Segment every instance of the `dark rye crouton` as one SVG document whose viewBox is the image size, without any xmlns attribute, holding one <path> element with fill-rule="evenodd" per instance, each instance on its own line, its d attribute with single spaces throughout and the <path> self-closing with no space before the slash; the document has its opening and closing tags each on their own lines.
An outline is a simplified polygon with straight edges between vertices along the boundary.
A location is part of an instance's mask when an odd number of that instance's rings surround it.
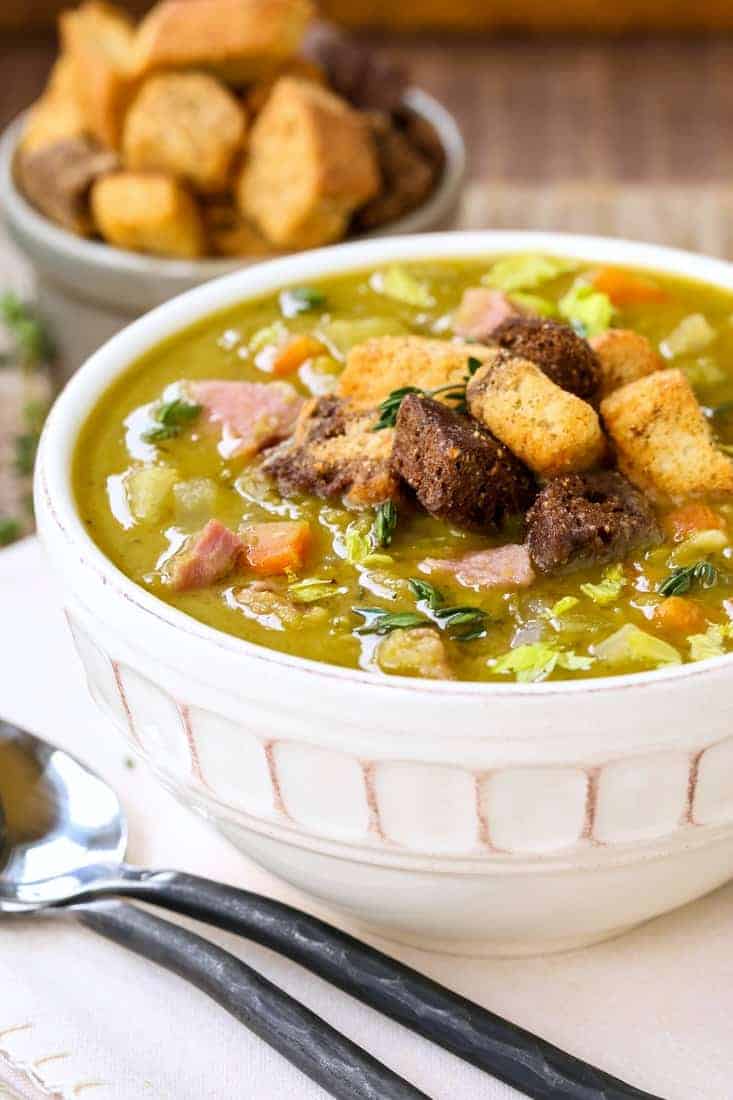
<svg viewBox="0 0 733 1100">
<path fill-rule="evenodd" d="M 537 497 L 527 516 L 528 533 L 527 543 L 533 563 L 543 573 L 567 572 L 594 563 L 607 563 L 622 560 L 632 548 L 660 542 L 661 534 L 654 513 L 647 499 L 619 474 L 613 471 L 582 475 L 569 475 L 552 479 Z"/>
<path fill-rule="evenodd" d="M 534 480 L 527 468 L 487 431 L 474 421 L 431 399 L 412 394 L 402 400 L 396 423 L 392 463 L 394 471 L 406 481 L 428 513 L 464 528 L 480 530 L 495 526 L 505 513 L 515 513 L 526 509 L 534 496 Z"/>
<path fill-rule="evenodd" d="M 597 393 L 601 377 L 600 363 L 592 347 L 568 326 L 551 320 L 531 317 L 510 317 L 495 330 L 492 337 L 494 342 L 518 356 L 534 363 L 553 381 L 562 388 L 586 400 L 592 399 Z"/>
<path fill-rule="evenodd" d="M 398 481 L 390 466 L 395 430 L 374 431 L 375 411 L 355 411 L 348 403 L 334 396 L 326 396 L 309 401 L 301 412 L 292 438 L 271 453 L 263 465 L 264 471 L 275 479 L 281 493 L 286 496 L 299 492 L 311 493 L 324 498 L 343 495 L 346 503 L 357 506 L 373 505 L 398 496 Z"/>
</svg>

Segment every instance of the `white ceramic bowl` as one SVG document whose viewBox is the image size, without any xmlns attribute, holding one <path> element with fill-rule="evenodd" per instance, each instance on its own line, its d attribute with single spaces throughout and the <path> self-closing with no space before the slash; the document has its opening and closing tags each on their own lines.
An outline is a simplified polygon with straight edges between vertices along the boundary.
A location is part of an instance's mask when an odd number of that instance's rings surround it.
<svg viewBox="0 0 733 1100">
<path fill-rule="evenodd" d="M 179 798 L 209 818 L 249 855 L 283 878 L 392 938 L 455 951 L 518 953 L 563 949 L 605 938 L 710 891 L 733 875 L 733 742 L 730 658 L 630 676 L 538 685 L 447 683 L 376 676 L 291 657 L 221 634 L 167 606 L 125 578 L 89 540 L 76 511 L 68 475 L 78 428 L 100 394 L 131 362 L 162 339 L 217 310 L 288 284 L 389 262 L 442 257 L 475 257 L 503 251 L 538 250 L 606 262 L 632 264 L 697 278 L 733 290 L 733 267 L 719 261 L 647 245 L 551 234 L 473 232 L 370 241 L 303 254 L 241 271 L 185 294 L 136 322 L 98 351 L 70 383 L 51 413 L 41 444 L 36 481 L 36 513 L 49 560 L 62 579 L 68 617 L 93 695 L 116 726 Z"/>
<path fill-rule="evenodd" d="M 143 313 L 192 287 L 259 262 L 243 258 L 188 261 L 156 258 L 80 238 L 49 221 L 30 204 L 15 185 L 12 165 L 26 116 L 22 115 L 8 127 L 0 139 L 0 204 L 10 235 L 30 261 L 36 273 L 39 309 L 53 334 L 66 375 L 70 374 L 106 340 Z M 400 219 L 364 235 L 365 239 L 450 228 L 454 221 L 465 173 L 466 155 L 463 138 L 452 115 L 430 95 L 415 87 L 406 93 L 406 102 L 433 126 L 444 147 L 446 164 L 438 186 L 423 204 Z"/>
</svg>

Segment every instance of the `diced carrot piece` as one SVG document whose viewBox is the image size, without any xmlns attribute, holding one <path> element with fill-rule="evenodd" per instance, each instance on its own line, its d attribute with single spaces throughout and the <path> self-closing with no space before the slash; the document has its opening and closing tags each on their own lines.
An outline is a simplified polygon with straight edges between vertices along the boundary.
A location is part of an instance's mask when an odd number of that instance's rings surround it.
<svg viewBox="0 0 733 1100">
<path fill-rule="evenodd" d="M 613 267 L 602 267 L 592 277 L 592 284 L 597 291 L 607 294 L 613 304 L 619 306 L 667 301 L 668 293 L 652 281 Z"/>
<path fill-rule="evenodd" d="M 324 352 L 324 346 L 318 339 L 308 334 L 297 334 L 288 339 L 279 349 L 272 363 L 272 373 L 279 377 L 293 374 L 307 360 Z"/>
<path fill-rule="evenodd" d="M 707 620 L 702 609 L 695 601 L 688 598 L 676 596 L 670 596 L 654 609 L 654 624 L 666 633 L 685 636 L 692 634 L 705 632 L 707 625 Z"/>
<path fill-rule="evenodd" d="M 285 521 L 254 524 L 243 529 L 240 533 L 245 549 L 245 560 L 250 568 L 261 575 L 281 574 L 299 569 L 303 564 L 311 543 L 311 532 L 309 524 L 304 521 Z"/>
<path fill-rule="evenodd" d="M 723 517 L 706 504 L 698 502 L 689 502 L 668 513 L 664 518 L 664 526 L 666 533 L 676 541 L 681 541 L 696 532 L 711 530 L 726 530 L 726 524 Z"/>
</svg>

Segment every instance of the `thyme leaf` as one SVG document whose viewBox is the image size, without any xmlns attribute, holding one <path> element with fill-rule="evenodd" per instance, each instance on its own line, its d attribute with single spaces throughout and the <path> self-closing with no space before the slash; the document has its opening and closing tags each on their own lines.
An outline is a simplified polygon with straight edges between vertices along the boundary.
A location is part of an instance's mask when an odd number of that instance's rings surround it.
<svg viewBox="0 0 733 1100">
<path fill-rule="evenodd" d="M 378 405 L 379 418 L 372 430 L 376 431 L 395 426 L 398 413 L 404 398 L 410 394 L 416 394 L 422 397 L 431 398 L 441 395 L 454 406 L 456 412 L 467 413 L 466 392 L 466 387 L 469 380 L 482 364 L 480 360 L 474 356 L 469 356 L 467 363 L 467 374 L 463 382 L 449 384 L 428 390 L 414 386 L 405 386 L 394 390 Z"/>
<path fill-rule="evenodd" d="M 389 500 L 381 503 L 377 506 L 375 519 L 370 534 L 370 540 L 374 549 L 388 547 L 391 543 L 397 525 L 398 517 L 397 509 L 393 501 Z"/>
<path fill-rule="evenodd" d="M 179 397 L 158 405 L 154 413 L 155 426 L 143 433 L 142 437 L 145 442 L 155 443 L 170 439 L 179 435 L 184 427 L 199 416 L 202 406 Z"/>
<path fill-rule="evenodd" d="M 443 605 L 444 601 L 444 597 L 440 590 L 428 582 L 420 578 L 410 578 L 408 581 L 409 587 L 417 598 L 426 602 L 429 609 L 435 611 Z"/>
<path fill-rule="evenodd" d="M 718 583 L 719 577 L 718 569 L 710 562 L 703 559 L 691 565 L 676 568 L 662 581 L 658 588 L 659 594 L 666 597 L 674 595 L 681 595 L 689 591 L 696 583 L 705 589 L 713 587 Z"/>
<path fill-rule="evenodd" d="M 433 625 L 426 616 L 413 612 L 386 612 L 379 608 L 354 608 L 353 612 L 363 616 L 368 620 L 365 624 L 358 628 L 356 632 L 361 635 L 375 634 L 382 636 L 388 634 L 397 629 L 411 629 L 416 627 Z"/>
<path fill-rule="evenodd" d="M 325 294 L 318 289 L 306 286 L 302 286 L 283 290 L 280 295 L 280 307 L 284 317 L 291 318 L 303 313 L 312 311 L 325 304 L 326 300 Z"/>
</svg>

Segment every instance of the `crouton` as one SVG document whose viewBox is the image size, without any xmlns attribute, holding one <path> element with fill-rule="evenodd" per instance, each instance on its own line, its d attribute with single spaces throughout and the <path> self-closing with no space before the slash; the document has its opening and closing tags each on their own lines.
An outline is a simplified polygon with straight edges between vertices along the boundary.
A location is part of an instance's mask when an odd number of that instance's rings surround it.
<svg viewBox="0 0 733 1100">
<path fill-rule="evenodd" d="M 232 203 L 223 197 L 220 201 L 208 202 L 202 208 L 208 243 L 212 252 L 218 255 L 233 257 L 260 257 L 274 254 L 275 250 L 251 223 L 244 218 Z"/>
<path fill-rule="evenodd" d="M 436 401 L 409 393 L 401 403 L 396 423 L 392 463 L 394 469 L 414 491 L 418 500 L 428 513 L 463 528 L 482 531 L 497 526 L 506 514 L 516 514 L 525 510 L 533 500 L 536 491 L 532 476 L 512 454 L 479 424 Z"/>
<path fill-rule="evenodd" d="M 592 400 L 597 394 L 600 376 L 600 366 L 596 356 L 585 339 L 581 338 L 570 326 L 545 318 L 517 315 L 508 318 L 495 329 L 491 336 L 492 341 L 519 357 L 529 360 L 535 364 L 557 385 L 585 400 Z"/>
<path fill-rule="evenodd" d="M 234 95 L 215 78 L 206 73 L 166 73 L 153 76 L 144 82 L 127 113 L 123 129 L 122 146 L 126 166 L 133 171 L 160 171 L 182 178 L 200 192 L 213 193 L 224 191 L 229 183 L 234 158 L 244 141 L 246 126 L 244 111 Z"/>
<path fill-rule="evenodd" d="M 633 483 L 658 497 L 669 497 L 733 493 L 733 462 L 715 447 L 710 429 L 685 374 L 676 369 L 664 369 L 630 383 L 616 390 L 601 402 L 601 414 L 617 453 L 619 467 Z"/>
<path fill-rule="evenodd" d="M 453 678 L 444 644 L 436 629 L 432 627 L 421 627 L 416 629 L 397 629 L 382 640 L 377 647 L 375 658 L 377 664 L 382 671 L 389 674 L 444 680 Z"/>
<path fill-rule="evenodd" d="M 430 391 L 448 385 L 463 385 L 469 375 L 469 359 L 483 360 L 494 353 L 480 344 L 456 343 L 413 335 L 376 337 L 356 345 L 349 351 L 344 370 L 339 378 L 338 393 L 358 409 L 374 408 L 394 390 L 410 385 Z M 439 401 L 442 395 L 435 395 Z"/>
<path fill-rule="evenodd" d="M 51 144 L 44 144 L 32 151 L 21 149 L 16 159 L 16 171 L 19 183 L 24 193 L 37 208 L 49 218 L 73 232 L 83 236 L 90 235 L 94 229 L 89 203 L 89 192 L 95 180 L 119 167 L 116 155 L 85 135 L 58 140 Z"/>
<path fill-rule="evenodd" d="M 477 371 L 467 387 L 467 399 L 470 412 L 531 469 L 542 477 L 585 471 L 597 463 L 605 452 L 605 442 L 598 418 L 593 408 L 575 395 L 559 387 L 533 363 L 502 349 L 494 349 L 489 360 Z"/>
<path fill-rule="evenodd" d="M 617 472 L 605 471 L 600 473 L 581 475 L 568 475 L 550 480 L 527 513 L 527 546 L 534 563 L 541 573 L 567 572 L 592 564 L 616 562 L 625 558 L 633 548 L 654 545 L 661 541 L 661 533 L 650 502 Z"/>
<path fill-rule="evenodd" d="M 278 66 L 268 77 L 248 86 L 244 91 L 243 102 L 248 116 L 252 121 L 261 112 L 279 79 L 284 76 L 289 76 L 299 79 L 312 81 L 318 84 L 326 86 L 327 82 L 323 70 L 316 64 L 302 57 L 294 57 Z"/>
<path fill-rule="evenodd" d="M 395 125 L 390 116 L 376 111 L 367 116 L 376 147 L 382 184 L 380 193 L 357 212 L 355 222 L 356 228 L 360 230 L 370 230 L 395 220 L 420 205 L 433 188 L 436 173 L 434 167 Z"/>
<path fill-rule="evenodd" d="M 391 467 L 394 429 L 373 432 L 375 414 L 359 412 L 337 398 L 328 396 L 311 400 L 304 408 L 297 423 L 293 439 L 275 450 L 262 466 L 265 472 L 276 479 L 280 491 L 285 497 L 295 492 L 308 492 L 326 498 L 343 494 L 345 502 L 357 507 L 373 505 L 398 496 L 398 480 Z"/>
<path fill-rule="evenodd" d="M 122 171 L 103 177 L 94 184 L 91 194 L 91 204 L 94 220 L 101 234 L 107 242 L 121 248 L 179 258 L 196 258 L 204 253 L 204 233 L 202 220 L 197 205 L 185 187 L 173 178 L 162 174 L 139 174 Z"/>
<path fill-rule="evenodd" d="M 194 5 L 188 0 L 162 0 L 141 22 L 136 36 L 134 68 L 138 76 L 162 69 L 202 68 L 233 84 L 244 84 L 263 79 L 280 64 L 296 54 L 313 11 L 310 0 L 198 0 Z"/>
<path fill-rule="evenodd" d="M 237 188 L 238 204 L 243 214 L 254 221 L 273 245 L 291 248 L 307 248 L 337 240 L 344 235 L 353 211 L 376 194 L 381 186 L 374 143 L 364 118 L 341 99 L 313 82 L 283 76 L 278 82 L 252 129 L 248 155 Z"/>
<path fill-rule="evenodd" d="M 75 92 L 71 62 L 68 57 L 63 56 L 55 63 L 45 91 L 30 109 L 24 128 L 19 148 L 22 153 L 30 153 L 61 140 L 78 138 L 84 134 L 86 126 L 80 104 Z"/>
<path fill-rule="evenodd" d="M 130 71 L 134 33 L 133 25 L 122 10 L 97 0 L 88 0 L 78 8 L 61 13 L 59 27 L 62 46 L 68 56 L 73 76 L 73 83 L 87 130 L 102 143 L 114 149 L 119 148 L 123 118 L 133 86 Z"/>
<path fill-rule="evenodd" d="M 602 399 L 616 389 L 663 368 L 663 364 L 661 358 L 648 338 L 632 330 L 616 328 L 611 328 L 592 338 L 589 342 L 595 353 L 601 368 L 600 393 Z"/>
</svg>

